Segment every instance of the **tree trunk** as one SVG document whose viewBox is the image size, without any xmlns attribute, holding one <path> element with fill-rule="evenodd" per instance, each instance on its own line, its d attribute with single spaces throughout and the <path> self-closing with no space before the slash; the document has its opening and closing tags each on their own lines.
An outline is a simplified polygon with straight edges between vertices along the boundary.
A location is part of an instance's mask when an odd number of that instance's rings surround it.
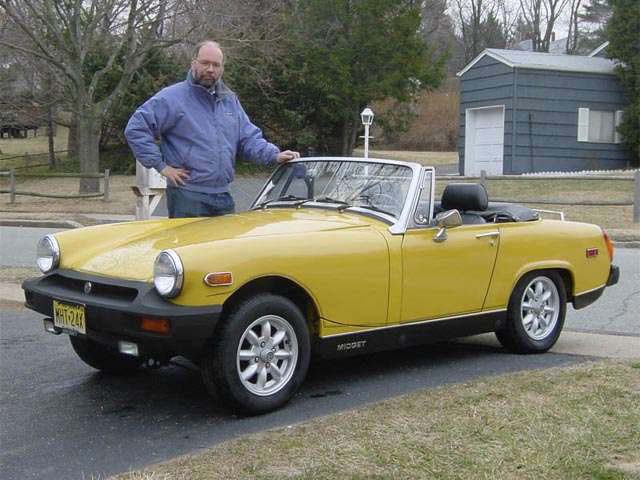
<svg viewBox="0 0 640 480">
<path fill-rule="evenodd" d="M 342 155 L 342 149 L 343 145 L 342 140 L 342 125 L 337 125 L 327 132 L 324 132 L 320 138 L 319 148 L 319 152 L 321 155 L 338 156 Z"/>
<path fill-rule="evenodd" d="M 54 144 L 54 134 L 55 136 L 54 128 L 52 108 L 50 105 L 47 109 L 47 130 L 48 140 L 49 162 L 49 169 L 56 169 L 56 162 Z"/>
<path fill-rule="evenodd" d="M 344 152 L 345 156 L 352 156 L 354 148 L 355 148 L 358 131 L 360 124 L 360 118 L 359 113 L 356 113 L 352 119 L 350 135 L 348 144 L 346 152 Z"/>
<path fill-rule="evenodd" d="M 67 145 L 68 157 L 71 158 L 77 157 L 78 153 L 78 143 L 77 122 L 76 115 L 74 115 L 71 122 L 68 126 L 68 136 Z"/>
<path fill-rule="evenodd" d="M 101 133 L 101 122 L 91 107 L 77 111 L 79 112 L 76 118 L 77 123 L 78 145 L 78 152 L 80 163 L 80 172 L 83 174 L 97 174 L 99 169 L 99 148 Z M 99 192 L 99 178 L 81 178 L 79 189 L 80 193 L 95 193 Z"/>
<path fill-rule="evenodd" d="M 341 141 L 342 143 L 340 152 L 341 156 L 347 156 L 349 145 L 349 141 L 351 134 L 350 124 L 351 124 L 350 120 L 346 119 L 343 122 L 341 132 Z"/>
</svg>

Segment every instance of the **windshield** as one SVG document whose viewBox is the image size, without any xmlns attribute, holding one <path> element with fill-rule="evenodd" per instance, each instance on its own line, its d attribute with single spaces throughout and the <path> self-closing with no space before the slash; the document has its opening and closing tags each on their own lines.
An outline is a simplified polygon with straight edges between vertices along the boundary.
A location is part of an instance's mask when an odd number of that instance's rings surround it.
<svg viewBox="0 0 640 480">
<path fill-rule="evenodd" d="M 338 209 L 346 209 L 352 207 L 359 207 L 386 214 L 398 218 L 402 210 L 412 177 L 412 169 L 404 165 L 369 162 L 333 160 L 286 163 L 277 169 L 255 206 L 272 206 L 280 202 L 292 203 L 299 206 L 308 206 L 313 202 L 336 204 Z"/>
</svg>

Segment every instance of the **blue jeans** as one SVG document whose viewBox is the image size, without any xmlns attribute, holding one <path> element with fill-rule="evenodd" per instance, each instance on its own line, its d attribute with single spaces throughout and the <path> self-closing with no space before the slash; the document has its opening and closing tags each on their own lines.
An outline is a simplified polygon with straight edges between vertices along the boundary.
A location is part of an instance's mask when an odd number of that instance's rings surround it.
<svg viewBox="0 0 640 480">
<path fill-rule="evenodd" d="M 190 191 L 181 188 L 167 187 L 166 191 L 167 205 L 169 218 L 203 217 L 224 215 L 235 211 L 235 204 L 233 199 L 228 192 L 222 193 L 210 194 Z"/>
</svg>

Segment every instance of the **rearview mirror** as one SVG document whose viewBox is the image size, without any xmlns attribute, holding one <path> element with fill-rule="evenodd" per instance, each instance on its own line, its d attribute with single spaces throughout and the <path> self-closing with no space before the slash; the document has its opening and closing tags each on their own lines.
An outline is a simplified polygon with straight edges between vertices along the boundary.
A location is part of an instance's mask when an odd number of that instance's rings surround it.
<svg viewBox="0 0 640 480">
<path fill-rule="evenodd" d="M 435 218 L 437 227 L 440 227 L 433 239 L 434 241 L 439 243 L 445 241 L 447 238 L 447 233 L 445 229 L 462 225 L 462 219 L 460 214 L 458 210 L 454 209 L 437 214 Z"/>
</svg>

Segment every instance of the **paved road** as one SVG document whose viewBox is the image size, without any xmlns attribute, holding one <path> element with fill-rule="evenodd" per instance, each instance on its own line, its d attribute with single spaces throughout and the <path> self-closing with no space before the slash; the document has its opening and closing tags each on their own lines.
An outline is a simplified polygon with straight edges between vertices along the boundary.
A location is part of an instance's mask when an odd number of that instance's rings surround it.
<svg viewBox="0 0 640 480">
<path fill-rule="evenodd" d="M 300 393 L 282 410 L 256 418 L 242 418 L 231 415 L 207 397 L 198 373 L 187 363 L 154 371 L 143 370 L 133 376 L 124 378 L 111 377 L 95 372 L 76 358 L 65 335 L 55 336 L 43 333 L 40 315 L 19 308 L 0 310 L 0 466 L 3 480 L 48 479 L 83 479 L 123 472 L 200 449 L 243 434 L 286 425 L 413 391 L 466 381 L 485 376 L 583 362 L 587 357 L 553 354 L 522 356 L 509 354 L 500 349 L 455 345 L 423 347 L 314 365 Z"/>
<path fill-rule="evenodd" d="M 636 335 L 640 335 L 640 322 L 638 314 L 640 310 L 640 249 L 617 248 L 614 254 L 614 263 L 619 266 L 621 271 L 619 284 L 606 289 L 598 301 L 582 310 L 575 310 L 571 307 L 568 308 L 565 326 L 568 330 L 591 332 Z"/>
<path fill-rule="evenodd" d="M 56 233 L 64 229 L 42 228 L 18 227 L 6 227 L 0 226 L 0 267 L 14 267 L 35 266 L 36 251 L 38 241 L 45 235 L 49 233 Z"/>
</svg>

